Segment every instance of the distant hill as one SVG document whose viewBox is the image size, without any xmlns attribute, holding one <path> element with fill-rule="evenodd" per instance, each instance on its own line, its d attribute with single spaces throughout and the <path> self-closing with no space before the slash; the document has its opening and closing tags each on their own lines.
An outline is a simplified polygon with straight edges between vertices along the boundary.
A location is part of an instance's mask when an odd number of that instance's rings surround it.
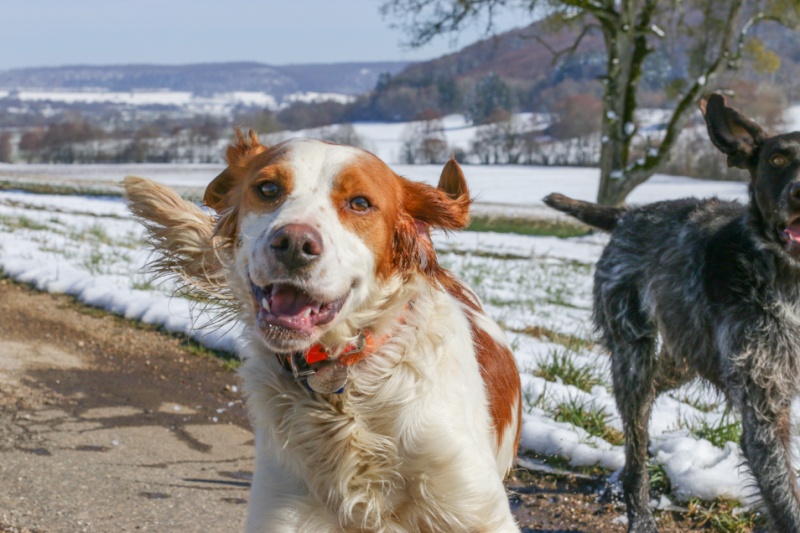
<svg viewBox="0 0 800 533">
<path fill-rule="evenodd" d="M 104 89 L 109 91 L 154 90 L 188 91 L 198 95 L 207 95 L 239 91 L 256 91 L 269 93 L 279 100 L 289 94 L 300 92 L 315 92 L 357 95 L 373 89 L 381 73 L 395 74 L 407 66 L 409 62 L 381 62 L 322 64 L 306 64 L 278 66 L 249 62 L 235 63 L 217 63 L 182 65 L 135 65 L 75 66 L 24 68 L 0 71 L 0 90 L 39 89 L 55 90 L 62 89 Z"/>
<path fill-rule="evenodd" d="M 606 57 L 604 42 L 599 30 L 589 31 L 574 54 L 565 54 L 556 59 L 551 51 L 567 49 L 575 42 L 579 28 L 574 27 L 553 31 L 546 27 L 547 21 L 539 21 L 473 43 L 453 53 L 430 60 L 411 64 L 397 74 L 398 78 L 419 81 L 439 77 L 449 77 L 455 80 L 477 80 L 492 72 L 512 85 L 557 84 L 565 79 L 576 80 L 594 78 L 604 73 Z M 800 41 L 798 31 L 772 23 L 764 23 L 750 33 L 763 41 L 767 48 L 775 52 L 780 59 L 782 67 L 776 74 L 768 76 L 770 82 L 785 83 L 790 78 L 795 78 L 800 59 Z M 659 47 L 646 59 L 643 77 L 645 83 L 659 83 L 677 76 L 685 76 L 688 69 L 685 42 L 677 42 L 672 45 L 671 54 L 667 46 Z M 747 62 L 742 70 L 736 71 L 736 76 L 751 77 L 755 73 Z M 542 37 L 551 49 L 546 48 L 535 36 Z"/>
<path fill-rule="evenodd" d="M 455 52 L 427 61 L 411 64 L 398 74 L 399 78 L 423 79 L 433 77 L 447 76 L 457 80 L 462 79 L 479 79 L 490 73 L 496 74 L 505 80 L 529 83 L 551 78 L 563 68 L 565 61 L 553 64 L 553 54 L 533 36 L 546 34 L 546 40 L 553 49 L 564 49 L 574 42 L 575 34 L 568 31 L 562 31 L 555 33 L 543 31 L 540 21 L 528 26 L 514 29 L 473 43 Z M 577 56 L 589 55 L 604 59 L 605 53 L 603 42 L 599 34 L 590 32 L 585 38 L 577 52 Z M 604 63 L 600 62 L 598 66 L 604 69 Z"/>
<path fill-rule="evenodd" d="M 460 113 L 472 114 L 470 107 L 493 98 L 505 102 L 501 107 L 509 111 L 531 111 L 546 112 L 559 100 L 577 94 L 591 94 L 596 98 L 602 97 L 602 86 L 599 80 L 605 74 L 606 54 L 604 42 L 598 31 L 589 32 L 574 53 L 555 56 L 553 51 L 569 49 L 577 37 L 580 27 L 563 27 L 556 31 L 545 21 L 539 21 L 470 44 L 455 52 L 431 60 L 414 63 L 390 77 L 381 80 L 375 91 L 362 97 L 345 111 L 341 120 L 410 120 L 426 111 L 433 111 L 441 114 Z M 742 69 L 728 73 L 724 83 L 757 85 L 763 83 L 779 86 L 789 101 L 800 101 L 800 43 L 798 32 L 773 23 L 764 23 L 756 28 L 755 34 L 780 58 L 781 68 L 775 73 L 760 73 L 757 59 L 746 57 Z M 686 43 L 679 40 L 655 48 L 645 61 L 639 102 L 650 107 L 669 106 L 671 97 L 667 89 L 675 89 L 690 70 Z M 537 37 L 547 42 L 546 47 Z M 503 82 L 492 81 L 495 77 Z"/>
</svg>

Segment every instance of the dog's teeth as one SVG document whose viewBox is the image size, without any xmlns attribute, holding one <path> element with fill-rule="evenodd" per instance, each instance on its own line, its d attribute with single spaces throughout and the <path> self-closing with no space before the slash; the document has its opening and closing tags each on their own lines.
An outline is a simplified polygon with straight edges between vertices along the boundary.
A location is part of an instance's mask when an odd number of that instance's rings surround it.
<svg viewBox="0 0 800 533">
<path fill-rule="evenodd" d="M 262 298 L 261 303 L 262 307 L 268 312 L 271 312 L 271 309 L 268 301 L 266 298 Z"/>
<path fill-rule="evenodd" d="M 308 318 L 311 314 L 312 310 L 309 306 L 302 314 L 302 318 Z"/>
</svg>

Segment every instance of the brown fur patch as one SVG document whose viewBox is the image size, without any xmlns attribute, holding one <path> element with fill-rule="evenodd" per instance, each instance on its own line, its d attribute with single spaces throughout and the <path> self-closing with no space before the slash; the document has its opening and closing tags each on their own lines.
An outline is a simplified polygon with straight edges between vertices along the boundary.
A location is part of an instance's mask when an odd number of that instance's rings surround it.
<svg viewBox="0 0 800 533">
<path fill-rule="evenodd" d="M 398 176 L 381 161 L 373 156 L 367 155 L 359 158 L 340 173 L 335 179 L 332 195 L 332 203 L 338 210 L 341 221 L 346 227 L 360 236 L 375 255 L 377 275 L 383 278 L 395 273 L 421 272 L 435 282 L 444 281 L 445 271 L 439 267 L 429 233 L 429 228 L 459 229 L 465 226 L 468 220 L 469 196 L 461 171 L 454 160 L 445 167 L 440 184 L 444 183 L 445 190 L 435 188 L 423 183 L 408 180 Z M 367 198 L 374 209 L 365 213 L 356 213 L 348 208 L 348 202 L 359 195 Z"/>
<path fill-rule="evenodd" d="M 462 229 L 468 225 L 470 200 L 468 194 L 464 194 L 455 199 L 451 198 L 447 192 L 422 183 L 408 180 L 401 178 L 403 189 L 403 204 L 405 209 L 414 219 L 419 220 L 431 226 L 449 230 Z"/>
<path fill-rule="evenodd" d="M 450 281 L 447 285 L 447 291 L 467 308 L 476 354 L 482 377 L 485 383 L 490 412 L 497 439 L 497 445 L 501 446 L 505 430 L 513 422 L 515 410 L 518 422 L 513 448 L 518 448 L 522 423 L 521 385 L 520 376 L 512 352 L 504 344 L 480 327 L 475 315 L 484 313 L 474 293 L 455 278 L 448 276 Z"/>
<path fill-rule="evenodd" d="M 379 159 L 365 155 L 357 159 L 335 177 L 331 195 L 332 204 L 337 211 L 342 224 L 351 231 L 359 235 L 372 252 L 375 258 L 377 276 L 384 279 L 399 269 L 394 259 L 395 242 L 393 238 L 397 230 L 398 219 L 401 215 L 401 192 L 399 184 L 400 178 Z M 371 206 L 367 212 L 355 212 L 350 207 L 350 201 L 357 197 L 365 197 Z"/>
<path fill-rule="evenodd" d="M 256 133 L 252 130 L 248 131 L 249 141 L 245 139 L 240 129 L 237 128 L 235 132 L 237 137 L 237 142 L 229 146 L 226 153 L 226 159 L 228 165 L 207 187 L 203 199 L 203 203 L 219 212 L 223 211 L 223 205 L 228 194 L 235 185 L 243 167 L 255 156 L 267 150 L 266 146 L 260 144 Z"/>
<path fill-rule="evenodd" d="M 416 268 L 434 282 L 443 285 L 447 282 L 447 272 L 439 266 L 428 228 L 438 228 L 447 230 L 462 229 L 468 222 L 470 200 L 461 170 L 453 160 L 444 169 L 440 183 L 445 189 L 432 187 L 423 183 L 399 178 L 402 191 L 402 203 L 403 209 L 398 219 L 394 239 L 394 261 L 401 271 L 408 271 L 409 267 Z M 451 197 L 457 190 L 460 194 L 455 198 Z"/>
<path fill-rule="evenodd" d="M 246 141 L 237 129 L 239 143 L 229 146 L 227 154 L 229 166 L 212 181 L 207 188 L 204 197 L 204 203 L 216 210 L 219 216 L 214 234 L 221 238 L 228 244 L 235 242 L 241 213 L 254 212 L 258 213 L 271 212 L 278 208 L 284 198 L 292 192 L 294 181 L 292 171 L 288 165 L 281 165 L 281 159 L 286 153 L 285 145 L 281 144 L 268 148 L 259 144 L 254 132 L 250 132 L 250 142 Z M 258 185 L 269 181 L 279 185 L 281 192 L 279 197 L 272 199 L 266 198 L 259 194 Z"/>
</svg>

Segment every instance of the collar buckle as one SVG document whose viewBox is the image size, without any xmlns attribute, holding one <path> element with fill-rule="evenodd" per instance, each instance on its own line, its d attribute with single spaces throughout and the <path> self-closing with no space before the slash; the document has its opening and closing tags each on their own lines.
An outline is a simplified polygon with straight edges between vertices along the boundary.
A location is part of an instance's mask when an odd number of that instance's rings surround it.
<svg viewBox="0 0 800 533">
<path fill-rule="evenodd" d="M 304 353 L 300 352 L 293 352 L 295 353 L 281 354 L 276 354 L 277 357 L 282 366 L 292 374 L 292 377 L 295 382 L 302 382 L 315 373 L 315 370 L 308 366 L 305 361 Z M 300 362 L 296 361 L 298 357 L 302 358 Z"/>
</svg>

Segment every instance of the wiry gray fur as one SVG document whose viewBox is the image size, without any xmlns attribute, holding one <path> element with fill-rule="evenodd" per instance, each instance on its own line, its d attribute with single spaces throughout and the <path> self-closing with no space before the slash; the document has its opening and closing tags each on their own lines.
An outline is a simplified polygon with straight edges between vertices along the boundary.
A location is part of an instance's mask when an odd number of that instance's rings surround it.
<svg viewBox="0 0 800 533">
<path fill-rule="evenodd" d="M 722 96 L 712 94 L 700 103 L 713 143 L 728 155 L 729 163 L 751 170 L 750 203 L 688 199 L 656 203 L 636 208 L 605 208 L 560 197 L 551 204 L 588 223 L 586 218 L 598 220 L 598 210 L 607 209 L 607 214 L 617 218 L 610 241 L 597 264 L 594 287 L 594 323 L 611 356 L 614 392 L 625 430 L 626 464 L 622 480 L 631 533 L 657 532 L 651 509 L 647 474 L 648 426 L 652 405 L 657 395 L 700 376 L 721 390 L 740 414 L 743 428 L 741 447 L 759 488 L 773 530 L 781 533 L 800 532 L 800 497 L 790 455 L 790 403 L 800 390 L 800 244 L 783 230 L 796 228 L 800 236 L 800 132 L 769 137 L 759 127 L 728 106 Z"/>
</svg>

